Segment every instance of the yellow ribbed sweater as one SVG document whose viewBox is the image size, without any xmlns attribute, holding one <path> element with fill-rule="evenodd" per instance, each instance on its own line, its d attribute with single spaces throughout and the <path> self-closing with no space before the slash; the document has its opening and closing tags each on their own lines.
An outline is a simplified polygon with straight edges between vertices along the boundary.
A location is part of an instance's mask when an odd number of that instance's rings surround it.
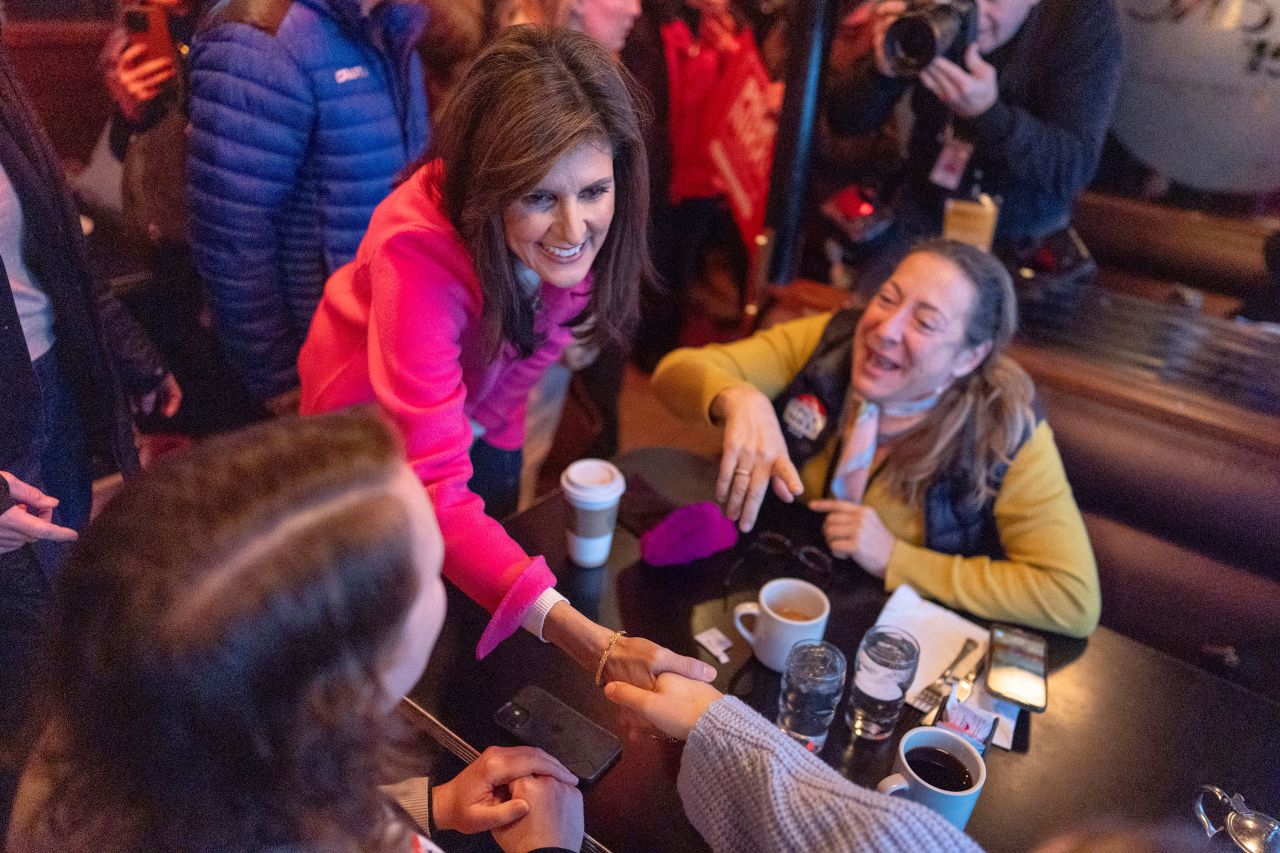
<svg viewBox="0 0 1280 853">
<path fill-rule="evenodd" d="M 938 602 L 989 619 L 1012 622 L 1078 637 L 1088 636 L 1099 623 L 1101 600 L 1095 558 L 1048 424 L 1042 421 L 1012 460 L 992 510 L 1007 559 L 963 557 L 925 549 L 923 508 L 904 503 L 874 478 L 864 499 L 898 540 L 887 566 L 885 586 L 890 591 L 905 583 Z M 772 400 L 786 388 L 812 355 L 831 316 L 823 314 L 784 323 L 732 344 L 677 350 L 662 360 L 651 378 L 657 396 L 678 416 L 690 422 L 710 422 L 710 404 L 726 387 L 746 381 Z M 821 495 L 836 443 L 835 438 L 801 470 L 805 498 Z"/>
</svg>

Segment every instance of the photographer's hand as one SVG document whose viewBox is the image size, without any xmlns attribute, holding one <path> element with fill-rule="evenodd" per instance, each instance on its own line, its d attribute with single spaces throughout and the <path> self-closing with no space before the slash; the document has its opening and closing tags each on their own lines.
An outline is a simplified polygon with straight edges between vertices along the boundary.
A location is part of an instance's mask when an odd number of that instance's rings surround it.
<svg viewBox="0 0 1280 853">
<path fill-rule="evenodd" d="M 994 105 L 998 97 L 997 76 L 995 68 L 983 59 L 976 44 L 970 45 L 966 53 L 967 71 L 943 57 L 939 57 L 921 72 L 920 80 L 936 97 L 950 108 L 957 117 L 972 119 L 984 113 Z"/>
<path fill-rule="evenodd" d="M 884 50 L 884 37 L 889 27 L 906 11 L 907 7 L 905 0 L 881 0 L 875 4 L 873 27 L 873 43 L 876 65 L 880 73 L 887 77 L 897 76 L 886 58 Z"/>
</svg>

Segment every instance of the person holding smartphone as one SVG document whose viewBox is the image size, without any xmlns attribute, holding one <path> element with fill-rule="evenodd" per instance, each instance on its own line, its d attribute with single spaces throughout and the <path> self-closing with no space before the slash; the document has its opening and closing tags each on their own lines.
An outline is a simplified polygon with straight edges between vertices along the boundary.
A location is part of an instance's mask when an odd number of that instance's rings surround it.
<svg viewBox="0 0 1280 853">
<path fill-rule="evenodd" d="M 370 410 L 278 421 L 209 441 L 146 472 L 98 516 L 68 564 L 53 605 L 47 691 L 48 726 L 22 781 L 6 849 L 17 851 L 94 850 L 103 853 L 201 851 L 353 850 L 402 853 L 440 850 L 428 837 L 438 831 L 491 832 L 506 853 L 579 850 L 583 839 L 582 799 L 574 776 L 552 757 L 534 748 L 491 748 L 450 781 L 416 777 L 379 789 L 404 773 L 393 757 L 409 736 L 394 714 L 400 698 L 420 680 L 444 620 L 446 597 L 440 578 L 443 545 L 430 504 L 390 427 Z"/>
<path fill-rule="evenodd" d="M 231 369 L 212 330 L 203 322 L 208 300 L 192 255 L 187 180 L 190 49 L 199 15 L 211 3 L 194 0 L 135 0 L 121 4 L 121 21 L 106 42 L 100 59 L 113 107 L 109 131 L 110 150 L 122 164 L 121 197 L 128 247 L 153 275 L 150 281 L 128 293 L 129 306 L 165 353 L 188 396 L 177 418 L 144 424 L 146 428 L 199 436 L 245 425 L 266 416 L 264 410 L 251 399 Z"/>
</svg>

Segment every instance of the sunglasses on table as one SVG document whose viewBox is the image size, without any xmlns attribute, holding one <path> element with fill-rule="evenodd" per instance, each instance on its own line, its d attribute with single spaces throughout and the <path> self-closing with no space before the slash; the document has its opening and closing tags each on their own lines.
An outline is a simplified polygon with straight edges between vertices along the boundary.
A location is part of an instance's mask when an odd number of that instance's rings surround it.
<svg viewBox="0 0 1280 853">
<path fill-rule="evenodd" d="M 768 560 L 783 569 L 796 564 L 824 580 L 834 576 L 834 561 L 832 555 L 822 548 L 808 544 L 797 547 L 786 535 L 772 531 L 766 531 L 759 534 L 745 547 L 732 564 L 723 581 L 723 589 L 726 596 L 730 592 L 733 580 L 748 561 L 757 558 Z"/>
</svg>

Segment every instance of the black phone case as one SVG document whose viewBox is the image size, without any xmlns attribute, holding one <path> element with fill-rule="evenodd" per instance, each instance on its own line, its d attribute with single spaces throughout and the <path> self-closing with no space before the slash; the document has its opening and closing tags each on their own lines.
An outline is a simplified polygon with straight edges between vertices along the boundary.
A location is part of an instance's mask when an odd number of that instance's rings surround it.
<svg viewBox="0 0 1280 853">
<path fill-rule="evenodd" d="M 585 784 L 594 783 L 621 755 L 621 743 L 616 737 L 541 688 L 531 685 L 523 688 L 512 699 L 497 710 L 494 719 L 499 726 L 525 744 L 540 748 L 558 759 Z"/>
</svg>

